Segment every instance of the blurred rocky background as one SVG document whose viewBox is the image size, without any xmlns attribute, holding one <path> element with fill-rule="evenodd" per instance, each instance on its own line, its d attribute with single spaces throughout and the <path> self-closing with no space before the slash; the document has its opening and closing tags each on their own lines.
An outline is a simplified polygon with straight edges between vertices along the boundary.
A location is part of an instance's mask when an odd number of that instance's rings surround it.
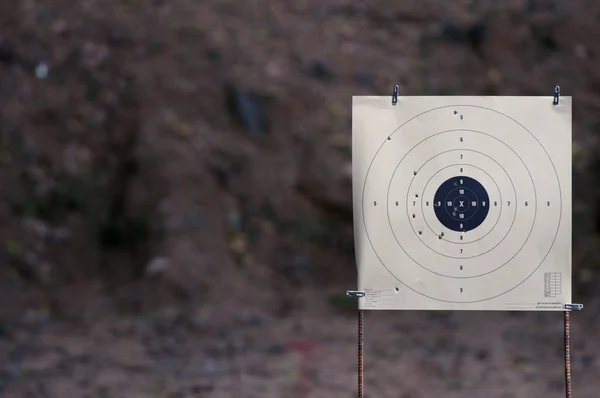
<svg viewBox="0 0 600 398">
<path fill-rule="evenodd" d="M 356 302 L 345 298 L 342 291 L 356 286 L 353 247 L 350 167 L 351 95 L 390 95 L 394 84 L 400 85 L 400 95 L 552 95 L 555 83 L 573 98 L 574 154 L 573 237 L 576 301 L 585 303 L 584 312 L 573 314 L 573 375 L 577 397 L 597 397 L 600 307 L 594 296 L 600 281 L 598 134 L 600 127 L 600 3 L 594 0 L 457 0 L 453 1 L 263 0 L 120 0 L 4 0 L 0 10 L 0 397 L 351 397 L 356 392 Z M 562 318 L 560 314 L 378 312 L 365 314 L 366 396 L 398 398 L 459 397 L 562 397 Z"/>
</svg>

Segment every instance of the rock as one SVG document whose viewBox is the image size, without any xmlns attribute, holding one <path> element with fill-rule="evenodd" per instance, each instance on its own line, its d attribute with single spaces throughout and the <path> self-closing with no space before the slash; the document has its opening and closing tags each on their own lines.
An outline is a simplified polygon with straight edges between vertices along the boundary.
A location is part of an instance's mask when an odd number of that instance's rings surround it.
<svg viewBox="0 0 600 398">
<path fill-rule="evenodd" d="M 47 78 L 49 74 L 49 68 L 47 64 L 43 62 L 41 62 L 36 65 L 35 71 L 35 75 L 38 79 L 42 80 Z"/>
<path fill-rule="evenodd" d="M 281 355 L 287 352 L 287 348 L 283 345 L 279 344 L 275 344 L 275 345 L 270 346 L 264 350 L 264 353 L 270 356 L 274 356 Z"/>
<path fill-rule="evenodd" d="M 212 359 L 205 356 L 202 363 L 200 373 L 201 371 L 202 376 L 209 377 L 217 377 L 222 373 L 222 369 L 221 368 L 216 361 Z"/>
<path fill-rule="evenodd" d="M 480 51 L 482 46 L 488 37 L 488 27 L 484 22 L 480 21 L 473 24 L 467 27 L 466 32 L 466 37 L 469 43 L 475 51 Z"/>
<path fill-rule="evenodd" d="M 184 224 L 186 228 L 193 229 L 198 229 L 202 227 L 204 225 L 205 221 L 204 215 L 198 212 L 189 212 L 184 215 Z"/>
<path fill-rule="evenodd" d="M 246 90 L 234 84 L 226 84 L 225 91 L 228 110 L 245 131 L 252 135 L 256 135 L 269 132 L 270 120 L 269 109 L 273 99 L 267 95 Z"/>
<path fill-rule="evenodd" d="M 243 229 L 243 223 L 242 216 L 240 212 L 236 210 L 231 210 L 227 218 L 227 222 L 228 228 L 232 231 L 237 232 L 241 232 Z"/>
<path fill-rule="evenodd" d="M 246 163 L 246 159 L 239 155 L 220 150 L 216 150 L 210 153 L 208 160 L 208 167 L 216 179 L 221 188 L 226 189 L 228 188 L 232 178 L 239 174 L 243 170 Z"/>
<path fill-rule="evenodd" d="M 168 269 L 169 265 L 169 259 L 162 257 L 155 257 L 150 261 L 146 267 L 145 272 L 146 276 L 150 277 L 164 273 Z"/>
<path fill-rule="evenodd" d="M 356 82 L 359 86 L 363 87 L 368 88 L 372 87 L 373 83 L 373 79 L 372 75 L 366 72 L 360 72 L 355 75 Z"/>
<path fill-rule="evenodd" d="M 583 355 L 579 360 L 579 361 L 584 369 L 586 369 L 586 370 L 594 365 L 596 361 L 595 357 L 591 355 Z"/>
<path fill-rule="evenodd" d="M 587 47 L 581 44 L 577 44 L 574 48 L 574 53 L 577 58 L 582 59 L 586 59 L 588 56 L 588 52 Z"/>
<path fill-rule="evenodd" d="M 200 384 L 192 386 L 190 390 L 191 393 L 195 396 L 201 396 L 202 394 L 206 394 L 211 392 L 215 389 L 214 385 L 208 382 L 203 383 L 205 384 Z"/>
<path fill-rule="evenodd" d="M 294 253 L 291 259 L 291 262 L 293 267 L 303 271 L 309 269 L 311 264 L 310 257 L 307 253 L 300 252 L 298 253 Z"/>
<path fill-rule="evenodd" d="M 489 360 L 490 355 L 489 351 L 486 349 L 479 349 L 475 354 L 475 358 L 480 361 L 486 361 L 488 358 Z"/>
<path fill-rule="evenodd" d="M 272 61 L 268 63 L 267 64 L 265 68 L 265 73 L 268 77 L 273 78 L 278 78 L 282 76 L 283 75 L 283 71 L 281 67 L 277 62 L 273 61 Z"/>
<path fill-rule="evenodd" d="M 23 226 L 27 229 L 33 232 L 41 238 L 44 238 L 48 236 L 50 232 L 50 227 L 42 221 L 38 219 L 33 218 L 29 218 L 23 221 Z"/>
<path fill-rule="evenodd" d="M 182 122 L 177 125 L 175 130 L 178 135 L 183 138 L 187 138 L 192 136 L 194 134 L 194 130 L 192 126 L 188 123 Z"/>
<path fill-rule="evenodd" d="M 95 43 L 90 41 L 85 43 L 82 50 L 82 60 L 83 64 L 90 68 L 96 67 L 106 60 L 109 55 L 109 49 L 107 45 L 103 44 Z"/>
<path fill-rule="evenodd" d="M 57 19 L 53 21 L 51 25 L 51 29 L 55 34 L 60 35 L 66 32 L 68 28 L 68 25 L 66 21 L 61 19 Z"/>
<path fill-rule="evenodd" d="M 558 392 L 563 390 L 565 385 L 564 384 L 564 380 L 558 378 L 554 378 L 556 379 L 549 380 L 547 384 L 549 390 Z"/>
<path fill-rule="evenodd" d="M 219 49 L 213 48 L 209 48 L 206 52 L 208 59 L 214 62 L 222 60 L 221 59 L 221 53 Z"/>
<path fill-rule="evenodd" d="M 228 245 L 231 251 L 236 254 L 241 255 L 245 254 L 247 250 L 247 242 L 244 236 L 239 234 L 234 236 L 229 240 Z"/>
<path fill-rule="evenodd" d="M 542 50 L 548 52 L 553 52 L 558 50 L 558 44 L 555 32 L 557 29 L 556 27 L 550 24 L 535 24 L 530 26 L 531 33 L 535 41 Z"/>
<path fill-rule="evenodd" d="M 32 252 L 26 252 L 23 256 L 23 261 L 29 266 L 34 267 L 38 266 L 40 262 L 39 258 L 37 254 Z"/>
<path fill-rule="evenodd" d="M 300 177 L 296 185 L 296 189 L 316 206 L 332 215 L 337 215 L 344 219 L 351 219 L 352 215 L 352 183 L 351 176 L 347 172 L 346 161 L 343 159 L 341 154 L 332 152 L 331 149 L 323 145 L 319 145 L 306 151 L 301 167 Z"/>
<path fill-rule="evenodd" d="M 279 269 L 283 278 L 294 286 L 300 285 L 310 281 L 313 277 L 312 272 L 310 256 L 307 253 L 299 252 L 289 247 L 283 247 L 280 251 Z M 324 242 L 320 239 L 315 239 L 316 237 L 305 239 L 314 242 Z"/>
<path fill-rule="evenodd" d="M 5 242 L 5 249 L 7 253 L 14 256 L 14 255 L 18 255 L 22 253 L 23 249 L 22 245 L 18 242 L 14 240 L 10 239 L 9 240 Z"/>
<path fill-rule="evenodd" d="M 245 313 L 240 316 L 239 320 L 240 324 L 247 326 L 251 326 L 255 327 L 264 325 L 265 319 L 262 315 L 253 313 Z"/>
<path fill-rule="evenodd" d="M 92 160 L 93 156 L 92 151 L 88 148 L 84 146 L 72 145 L 68 145 L 64 150 L 62 155 L 63 161 L 63 166 L 66 172 L 71 175 L 77 177 L 81 177 L 88 169 L 88 167 Z"/>
<path fill-rule="evenodd" d="M 331 82 L 333 79 L 333 72 L 331 68 L 323 61 L 319 60 L 314 60 L 307 65 L 305 69 L 305 73 L 309 76 L 320 81 L 325 82 Z"/>
<path fill-rule="evenodd" d="M 454 381 L 450 381 L 447 385 L 448 390 L 453 391 L 459 391 L 463 389 L 464 387 L 463 382 L 460 380 L 452 380 Z"/>
<path fill-rule="evenodd" d="M 65 241 L 69 239 L 72 235 L 72 234 L 71 230 L 67 227 L 62 226 L 64 227 L 58 227 L 51 230 L 50 233 L 51 238 L 57 241 Z"/>
<path fill-rule="evenodd" d="M 442 29 L 442 35 L 449 39 L 458 43 L 470 45 L 475 52 L 480 53 L 484 44 L 488 37 L 488 28 L 486 23 L 482 21 L 479 21 L 467 26 L 458 26 L 452 23 L 447 23 Z"/>
<path fill-rule="evenodd" d="M 5 64 L 11 64 L 17 61 L 17 57 L 16 48 L 14 44 L 7 39 L 0 37 L 0 63 Z"/>
</svg>

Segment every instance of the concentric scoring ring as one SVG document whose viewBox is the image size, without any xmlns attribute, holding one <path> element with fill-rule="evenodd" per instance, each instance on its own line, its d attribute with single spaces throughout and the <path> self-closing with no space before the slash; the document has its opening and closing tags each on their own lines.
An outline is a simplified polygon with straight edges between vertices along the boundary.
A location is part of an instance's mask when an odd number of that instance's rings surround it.
<svg viewBox="0 0 600 398">
<path fill-rule="evenodd" d="M 516 213 L 518 209 L 516 189 L 512 186 L 515 193 L 515 202 L 513 206 L 515 210 L 512 221 L 502 238 L 499 238 L 497 242 L 491 243 L 491 247 L 478 253 L 470 254 L 462 248 L 458 249 L 455 255 L 447 254 L 438 249 L 433 248 L 431 244 L 428 244 L 421 239 L 418 240 L 436 254 L 446 259 L 467 260 L 486 255 L 503 243 L 514 225 L 516 218 Z M 407 256 L 416 264 L 422 268 L 436 275 L 445 277 L 456 278 L 467 278 L 466 276 L 453 276 L 443 271 L 437 271 L 433 269 L 431 264 L 427 264 L 422 261 L 417 260 L 414 255 L 408 252 L 417 250 L 418 247 L 403 244 L 395 230 L 388 211 L 388 222 L 395 240 L 398 245 Z M 503 267 L 511 261 L 525 245 L 530 236 L 534 226 L 535 220 L 535 216 L 531 224 L 528 228 L 529 233 L 519 245 L 517 250 L 508 260 L 503 262 L 492 268 L 488 269 L 482 266 L 478 269 L 486 269 L 470 275 L 467 277 L 472 278 L 482 276 L 492 273 Z M 421 141 L 407 152 L 397 165 L 388 185 L 388 203 L 389 201 L 389 191 L 394 177 L 405 159 L 422 144 L 429 139 L 436 137 L 441 137 L 445 134 L 450 133 L 457 133 L 456 129 L 435 134 Z M 530 175 L 529 170 L 517 153 L 497 138 L 486 133 L 474 130 L 458 130 L 463 136 L 466 132 L 476 135 L 480 135 L 491 138 L 513 152 L 524 168 L 528 175 Z M 428 181 L 423 191 L 422 197 L 428 196 L 425 193 L 429 184 L 436 175 L 452 166 L 460 166 L 460 163 L 455 165 L 447 166 L 437 171 Z M 532 179 L 530 179 L 533 190 L 533 195 L 535 198 L 535 186 Z M 477 167 L 473 167 L 486 174 L 486 172 Z M 510 175 L 506 173 L 510 181 L 512 181 Z M 407 200 L 410 193 L 411 192 L 407 192 Z M 437 237 L 438 233 L 433 234 Z M 482 154 L 488 158 L 489 156 Z M 503 254 L 508 252 L 504 251 Z"/>
</svg>

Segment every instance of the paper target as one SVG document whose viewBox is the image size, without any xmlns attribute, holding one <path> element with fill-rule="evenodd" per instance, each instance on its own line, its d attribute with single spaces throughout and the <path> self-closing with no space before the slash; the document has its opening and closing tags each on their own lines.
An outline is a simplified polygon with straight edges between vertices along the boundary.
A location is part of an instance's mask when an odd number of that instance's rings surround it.
<svg viewBox="0 0 600 398">
<path fill-rule="evenodd" d="M 393 107 L 389 97 L 353 97 L 353 195 L 356 256 L 360 289 L 367 293 L 359 302 L 361 309 L 557 310 L 563 310 L 563 305 L 571 302 L 571 97 L 561 97 L 560 105 L 553 105 L 551 97 L 404 97 Z"/>
</svg>

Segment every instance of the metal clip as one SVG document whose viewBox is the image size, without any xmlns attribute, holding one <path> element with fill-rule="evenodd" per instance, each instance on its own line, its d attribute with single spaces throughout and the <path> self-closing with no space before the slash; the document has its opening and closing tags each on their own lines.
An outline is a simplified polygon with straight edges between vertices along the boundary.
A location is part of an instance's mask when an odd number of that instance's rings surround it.
<svg viewBox="0 0 600 398">
<path fill-rule="evenodd" d="M 554 89 L 554 96 L 553 105 L 557 105 L 559 104 L 560 92 L 560 88 L 557 84 Z"/>
<path fill-rule="evenodd" d="M 347 296 L 354 297 L 363 297 L 365 296 L 365 292 L 363 291 L 351 290 L 347 290 L 346 293 Z"/>
<path fill-rule="evenodd" d="M 583 304 L 564 304 L 563 308 L 566 310 L 582 310 L 583 308 Z"/>
<path fill-rule="evenodd" d="M 399 87 L 398 85 L 394 85 L 394 87 L 392 97 L 392 104 L 394 107 L 397 103 L 398 99 L 398 95 Z"/>
</svg>

